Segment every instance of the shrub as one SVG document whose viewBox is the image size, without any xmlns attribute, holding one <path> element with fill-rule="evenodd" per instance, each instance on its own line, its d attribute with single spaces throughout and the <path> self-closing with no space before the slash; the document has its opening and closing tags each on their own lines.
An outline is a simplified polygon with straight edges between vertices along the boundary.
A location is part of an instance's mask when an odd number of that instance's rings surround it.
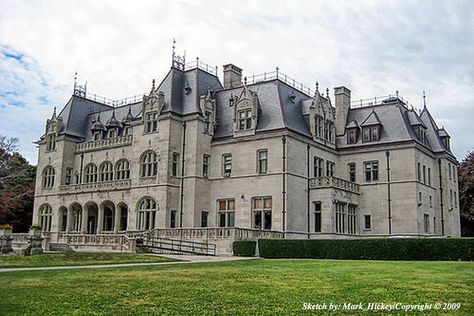
<svg viewBox="0 0 474 316">
<path fill-rule="evenodd" d="M 6 229 L 4 230 L 9 229 L 13 229 L 13 226 L 9 224 L 0 224 L 0 229 Z"/>
<path fill-rule="evenodd" d="M 357 259 L 380 260 L 453 260 L 474 261 L 474 238 L 382 238 L 368 239 L 315 239 L 309 240 L 287 239 L 262 239 L 258 240 L 260 256 L 266 258 L 309 258 L 332 259 Z"/>
<path fill-rule="evenodd" d="M 242 240 L 240 241 L 234 241 L 233 244 L 233 254 L 236 256 L 255 256 L 256 254 L 256 248 L 257 242 L 255 241 L 246 240 Z"/>
<path fill-rule="evenodd" d="M 30 229 L 34 229 L 41 230 L 42 228 L 42 226 L 38 224 L 35 224 L 31 225 Z"/>
</svg>

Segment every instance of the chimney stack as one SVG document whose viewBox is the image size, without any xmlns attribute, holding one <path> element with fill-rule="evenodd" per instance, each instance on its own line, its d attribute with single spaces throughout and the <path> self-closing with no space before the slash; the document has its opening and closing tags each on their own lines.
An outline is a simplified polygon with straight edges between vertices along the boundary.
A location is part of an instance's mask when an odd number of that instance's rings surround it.
<svg viewBox="0 0 474 316">
<path fill-rule="evenodd" d="M 242 69 L 232 64 L 227 64 L 223 66 L 224 82 L 224 89 L 237 87 L 241 86 L 242 73 Z"/>
<path fill-rule="evenodd" d="M 348 113 L 350 107 L 351 99 L 351 91 L 347 88 L 343 86 L 338 87 L 334 88 L 335 94 L 335 100 L 336 120 L 335 124 L 336 130 L 336 135 L 339 136 L 345 134 L 345 127 L 347 123 L 347 119 Z"/>
</svg>

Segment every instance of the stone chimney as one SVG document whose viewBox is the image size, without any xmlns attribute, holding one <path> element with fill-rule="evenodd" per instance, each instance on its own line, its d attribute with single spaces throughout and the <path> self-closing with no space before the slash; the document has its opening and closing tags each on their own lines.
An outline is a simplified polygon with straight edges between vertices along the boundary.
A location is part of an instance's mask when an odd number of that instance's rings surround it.
<svg viewBox="0 0 474 316">
<path fill-rule="evenodd" d="M 242 85 L 241 83 L 242 75 L 242 69 L 232 64 L 227 64 L 223 66 L 224 82 L 224 87 L 225 89 L 229 88 L 238 87 Z"/>
<path fill-rule="evenodd" d="M 351 99 L 351 92 L 347 87 L 341 86 L 334 88 L 335 94 L 335 99 L 336 121 L 335 119 L 336 135 L 339 136 L 345 134 L 345 127 L 347 123 L 347 119 L 348 113 L 350 107 Z"/>
</svg>

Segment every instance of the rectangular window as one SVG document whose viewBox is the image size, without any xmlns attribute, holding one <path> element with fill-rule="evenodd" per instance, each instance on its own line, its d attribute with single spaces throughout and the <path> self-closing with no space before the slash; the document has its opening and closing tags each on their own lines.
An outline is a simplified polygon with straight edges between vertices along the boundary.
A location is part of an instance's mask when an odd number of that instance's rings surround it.
<svg viewBox="0 0 474 316">
<path fill-rule="evenodd" d="M 208 227 L 208 222 L 209 212 L 207 211 L 202 211 L 201 216 L 201 227 Z"/>
<path fill-rule="evenodd" d="M 347 233 L 348 224 L 348 218 L 347 207 L 346 209 L 347 204 L 346 203 L 342 203 L 336 202 L 335 205 L 335 219 L 336 233 Z"/>
<path fill-rule="evenodd" d="M 108 138 L 113 138 L 117 136 L 117 132 L 116 129 L 110 129 L 108 132 Z"/>
<path fill-rule="evenodd" d="M 179 168 L 179 153 L 174 152 L 172 155 L 172 176 L 178 176 Z"/>
<path fill-rule="evenodd" d="M 352 204 L 350 204 L 348 205 L 347 224 L 347 233 L 352 234 L 356 234 L 357 232 L 357 206 Z"/>
<path fill-rule="evenodd" d="M 348 168 L 348 175 L 349 181 L 354 182 L 356 182 L 356 164 L 354 163 L 349 163 L 347 164 Z"/>
<path fill-rule="evenodd" d="M 428 214 L 424 214 L 424 233 L 427 234 L 429 233 L 429 216 Z"/>
<path fill-rule="evenodd" d="M 432 197 L 430 194 L 429 198 L 429 202 L 431 208 L 432 206 Z"/>
<path fill-rule="evenodd" d="M 421 181 L 421 164 L 419 163 L 417 163 L 417 177 L 418 181 L 422 182 Z"/>
<path fill-rule="evenodd" d="M 426 167 L 427 166 L 423 165 L 423 183 L 427 184 L 426 183 Z"/>
<path fill-rule="evenodd" d="M 380 138 L 380 133 L 378 125 L 373 127 L 367 127 L 363 128 L 362 132 L 363 134 L 363 142 L 378 141 Z"/>
<path fill-rule="evenodd" d="M 368 128 L 364 128 L 363 131 L 363 142 L 369 142 L 370 140 L 370 129 Z"/>
<path fill-rule="evenodd" d="M 203 177 L 208 178 L 209 176 L 210 157 L 210 156 L 205 154 L 204 156 L 203 154 Z"/>
<path fill-rule="evenodd" d="M 260 174 L 265 174 L 267 173 L 268 161 L 268 151 L 266 150 L 260 150 L 258 151 L 257 152 L 257 160 L 258 158 L 257 172 Z"/>
<path fill-rule="evenodd" d="M 314 202 L 314 232 L 321 232 L 322 225 L 321 218 L 321 210 L 322 212 L 321 202 Z"/>
<path fill-rule="evenodd" d="M 422 192 L 419 192 L 419 204 L 422 204 Z"/>
<path fill-rule="evenodd" d="M 94 137 L 94 141 L 97 141 L 101 139 L 102 138 L 101 136 L 101 132 L 94 132 L 93 139 Z"/>
<path fill-rule="evenodd" d="M 368 182 L 374 181 L 378 181 L 378 161 L 374 161 L 370 162 L 364 162 L 365 177 L 365 181 Z"/>
<path fill-rule="evenodd" d="M 65 185 L 69 185 L 72 184 L 72 178 L 73 168 L 66 168 L 65 183 Z"/>
<path fill-rule="evenodd" d="M 247 110 L 239 112 L 239 130 L 243 130 L 250 129 L 251 127 L 251 120 L 252 114 L 251 110 Z"/>
<path fill-rule="evenodd" d="M 348 131 L 347 140 L 348 144 L 351 144 L 356 143 L 356 131 L 353 129 L 352 129 Z"/>
<path fill-rule="evenodd" d="M 170 221 L 170 228 L 176 228 L 177 220 L 177 211 L 175 210 L 171 210 Z"/>
<path fill-rule="evenodd" d="M 374 127 L 370 129 L 371 131 L 371 139 L 372 141 L 376 141 L 379 140 L 379 136 L 378 127 Z"/>
<path fill-rule="evenodd" d="M 318 157 L 314 156 L 314 177 L 322 177 L 324 176 L 323 171 L 323 166 L 324 160 Z"/>
<path fill-rule="evenodd" d="M 254 223 L 253 227 L 257 229 L 271 230 L 272 226 L 272 197 L 259 197 L 252 199 L 253 223 Z"/>
<path fill-rule="evenodd" d="M 232 155 L 230 154 L 225 154 L 222 156 L 223 162 L 223 176 L 225 177 L 229 177 L 231 176 L 232 168 Z"/>
<path fill-rule="evenodd" d="M 450 190 L 450 205 L 453 206 L 453 192 L 454 191 Z"/>
<path fill-rule="evenodd" d="M 334 175 L 335 163 L 334 163 L 330 161 L 326 161 L 326 176 L 331 177 L 335 176 Z"/>
<path fill-rule="evenodd" d="M 47 151 L 54 151 L 56 148 L 56 135 L 54 134 L 49 134 L 47 138 Z"/>
<path fill-rule="evenodd" d="M 218 221 L 219 227 L 233 227 L 235 224 L 235 200 L 233 199 L 225 199 L 221 200 L 218 200 Z"/>
<path fill-rule="evenodd" d="M 448 164 L 449 178 L 450 181 L 452 178 L 451 168 L 451 164 L 449 162 Z"/>
<path fill-rule="evenodd" d="M 156 132 L 157 130 L 158 118 L 158 116 L 157 112 L 151 112 L 146 114 L 145 128 L 145 132 L 147 133 Z"/>
<path fill-rule="evenodd" d="M 371 229 L 371 215 L 364 215 L 364 229 L 368 229 L 367 230 Z"/>
<path fill-rule="evenodd" d="M 428 168 L 428 185 L 431 186 L 431 170 L 432 169 Z"/>
<path fill-rule="evenodd" d="M 206 111 L 205 115 L 204 124 L 204 133 L 208 133 L 209 131 L 210 124 L 211 118 L 211 112 Z"/>
</svg>

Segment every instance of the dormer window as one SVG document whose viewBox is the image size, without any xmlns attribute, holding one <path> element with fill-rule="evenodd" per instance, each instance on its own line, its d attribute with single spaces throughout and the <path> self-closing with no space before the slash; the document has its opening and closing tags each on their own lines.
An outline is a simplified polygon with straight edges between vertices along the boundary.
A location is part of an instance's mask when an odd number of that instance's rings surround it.
<svg viewBox="0 0 474 316">
<path fill-rule="evenodd" d="M 125 136 L 128 135 L 132 135 L 133 132 L 133 128 L 130 126 L 126 126 L 123 131 L 123 135 Z"/>
<path fill-rule="evenodd" d="M 348 131 L 347 138 L 347 143 L 350 144 L 356 143 L 356 130 L 354 129 L 352 129 Z"/>
<path fill-rule="evenodd" d="M 56 135 L 54 133 L 47 135 L 47 151 L 52 151 L 56 150 Z"/>
<path fill-rule="evenodd" d="M 102 137 L 101 133 L 102 134 L 100 131 L 97 131 L 93 133 L 93 137 L 94 141 L 97 141 L 101 139 Z"/>
<path fill-rule="evenodd" d="M 365 142 L 378 141 L 380 138 L 380 133 L 379 126 L 374 126 L 372 127 L 364 127 L 363 130 L 363 142 Z"/>
<path fill-rule="evenodd" d="M 148 133 L 156 132 L 157 130 L 158 120 L 158 116 L 157 112 L 151 112 L 146 114 L 145 128 L 145 132 Z"/>
<path fill-rule="evenodd" d="M 249 110 L 240 111 L 239 114 L 239 130 L 246 130 L 251 128 L 252 120 L 252 112 L 249 108 Z"/>
<path fill-rule="evenodd" d="M 210 126 L 211 116 L 212 113 L 208 111 L 207 110 L 205 114 L 204 125 L 204 133 L 208 133 L 209 131 Z"/>
<path fill-rule="evenodd" d="M 117 136 L 117 131 L 114 127 L 114 129 L 110 129 L 108 132 L 108 133 L 107 137 L 109 138 L 113 138 Z"/>
</svg>

